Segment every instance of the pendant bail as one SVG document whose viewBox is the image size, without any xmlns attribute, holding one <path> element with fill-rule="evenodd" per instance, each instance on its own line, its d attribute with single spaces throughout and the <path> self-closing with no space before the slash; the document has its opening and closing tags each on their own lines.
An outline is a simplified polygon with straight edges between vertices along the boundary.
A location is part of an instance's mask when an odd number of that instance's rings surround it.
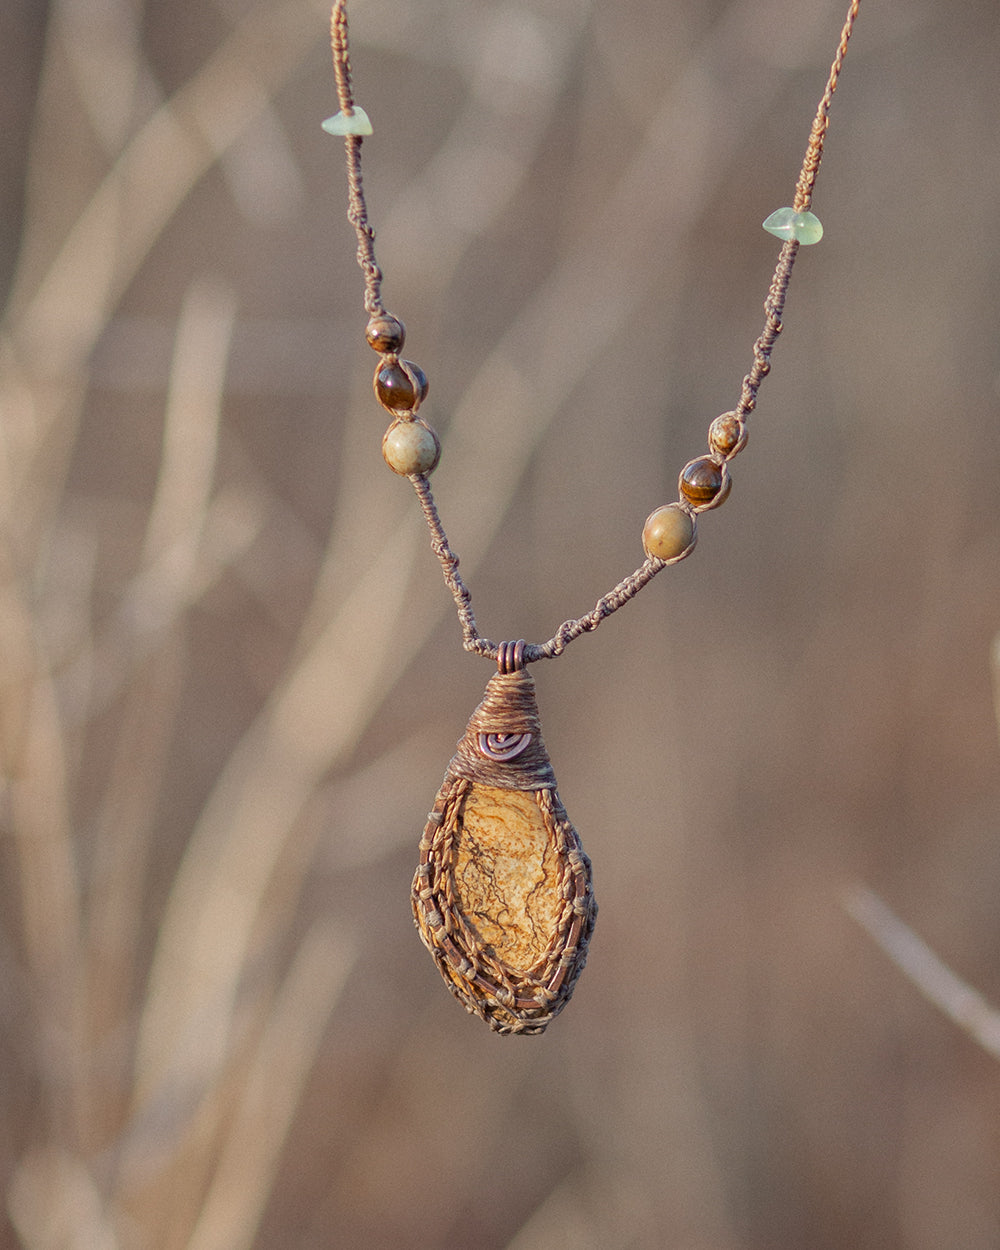
<svg viewBox="0 0 1000 1250">
<path fill-rule="evenodd" d="M 521 670 L 525 667 L 524 660 L 525 640 L 503 642 L 498 645 L 497 659 L 498 671 L 502 674 L 510 674 Z"/>
</svg>

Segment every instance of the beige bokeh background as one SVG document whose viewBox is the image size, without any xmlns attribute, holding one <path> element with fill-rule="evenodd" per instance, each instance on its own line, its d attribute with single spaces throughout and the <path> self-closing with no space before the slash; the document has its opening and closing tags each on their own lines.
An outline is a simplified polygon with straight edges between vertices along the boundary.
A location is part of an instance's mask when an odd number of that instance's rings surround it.
<svg viewBox="0 0 1000 1250">
<path fill-rule="evenodd" d="M 849 912 L 863 885 L 990 1002 L 1000 1006 L 997 734 L 989 653 L 1000 619 L 995 105 L 1000 28 L 993 0 L 866 0 L 838 94 L 815 201 L 827 238 L 799 255 L 780 340 L 727 505 L 703 517 L 697 553 L 535 677 L 559 790 L 592 858 L 601 911 L 588 967 L 570 1007 L 541 1039 L 496 1038 L 454 1003 L 413 932 L 407 896 L 418 836 L 452 749 L 491 669 L 461 652 L 459 630 L 408 486 L 384 469 L 339 145 L 317 123 L 336 109 L 323 5 L 300 0 L 13 0 L 2 13 L 5 316 L 0 343 L 2 878 L 0 882 L 0 1152 L 3 1246 L 113 1250 L 397 1250 L 993 1250 L 1000 1242 L 1000 1068 L 997 1056 L 930 1003 Z M 357 95 L 376 125 L 364 157 L 386 293 L 432 386 L 425 412 L 445 442 L 434 489 L 486 635 L 543 639 L 639 563 L 641 525 L 739 392 L 778 246 L 758 224 L 790 195 L 843 17 L 841 0 L 357 0 L 351 19 Z"/>
</svg>

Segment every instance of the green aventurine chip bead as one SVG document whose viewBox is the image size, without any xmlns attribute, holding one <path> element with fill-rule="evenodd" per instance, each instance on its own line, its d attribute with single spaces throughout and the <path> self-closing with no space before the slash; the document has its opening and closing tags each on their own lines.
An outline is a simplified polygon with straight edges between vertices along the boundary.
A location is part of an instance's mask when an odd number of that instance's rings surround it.
<svg viewBox="0 0 1000 1250">
<path fill-rule="evenodd" d="M 819 219 L 811 212 L 796 212 L 792 207 L 783 207 L 772 213 L 763 223 L 763 228 L 774 236 L 784 240 L 794 240 L 803 245 L 810 245 L 819 242 L 823 236 L 823 227 Z"/>
<path fill-rule="evenodd" d="M 643 546 L 648 556 L 666 561 L 675 560 L 687 554 L 693 547 L 695 539 L 695 524 L 691 515 L 675 502 L 656 509 L 646 520 L 642 536 Z"/>
<path fill-rule="evenodd" d="M 341 111 L 321 123 L 322 128 L 329 134 L 342 136 L 347 135 L 364 136 L 373 135 L 373 128 L 370 120 L 364 109 L 359 106 L 355 105 L 349 115 Z"/>
<path fill-rule="evenodd" d="M 746 426 L 740 419 L 736 412 L 727 412 L 715 418 L 709 428 L 708 442 L 712 450 L 728 458 L 738 453 L 745 444 L 747 435 Z"/>
<path fill-rule="evenodd" d="M 440 457 L 440 443 L 436 434 L 430 426 L 418 419 L 395 421 L 388 429 L 383 439 L 382 447 L 383 457 L 392 471 L 402 476 L 421 475 L 429 474 L 436 466 Z"/>
</svg>

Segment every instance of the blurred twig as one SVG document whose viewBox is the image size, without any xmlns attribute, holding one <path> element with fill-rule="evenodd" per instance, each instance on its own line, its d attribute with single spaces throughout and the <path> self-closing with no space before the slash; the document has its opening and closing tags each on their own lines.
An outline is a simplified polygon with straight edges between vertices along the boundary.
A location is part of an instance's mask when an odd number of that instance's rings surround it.
<svg viewBox="0 0 1000 1250">
<path fill-rule="evenodd" d="M 1000 1011 L 950 969 L 924 941 L 896 916 L 880 897 L 864 885 L 855 885 L 844 895 L 844 904 L 848 912 L 870 935 L 884 952 L 925 997 L 994 1058 L 1000 1059 Z M 993 640 L 990 656 L 996 719 L 1000 728 L 1000 633 Z"/>
<path fill-rule="evenodd" d="M 925 997 L 994 1058 L 1000 1059 L 1000 1013 L 980 994 L 954 973 L 925 942 L 898 918 L 879 896 L 864 885 L 855 885 L 846 894 L 843 902 L 848 912 L 869 934 L 888 957 Z"/>
<path fill-rule="evenodd" d="M 328 1019 L 354 961 L 353 944 L 333 923 L 321 920 L 301 942 L 292 965 L 269 1012 L 267 1022 L 245 1077 L 243 1093 L 236 1113 L 218 1150 L 218 1161 L 196 1225 L 187 1242 L 187 1250 L 249 1250 L 270 1194 L 283 1146 L 307 1078 L 315 1060 Z"/>
</svg>

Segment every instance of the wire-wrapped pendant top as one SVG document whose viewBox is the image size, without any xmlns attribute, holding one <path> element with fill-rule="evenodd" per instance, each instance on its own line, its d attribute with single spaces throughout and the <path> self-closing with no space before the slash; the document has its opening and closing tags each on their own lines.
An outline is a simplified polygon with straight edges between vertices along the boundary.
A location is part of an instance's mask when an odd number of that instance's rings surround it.
<svg viewBox="0 0 1000 1250">
<path fill-rule="evenodd" d="M 519 790 L 555 789 L 556 779 L 542 738 L 533 680 L 527 670 L 521 669 L 511 673 L 498 673 L 488 682 L 483 700 L 472 715 L 448 771 L 485 784 Z"/>
</svg>

